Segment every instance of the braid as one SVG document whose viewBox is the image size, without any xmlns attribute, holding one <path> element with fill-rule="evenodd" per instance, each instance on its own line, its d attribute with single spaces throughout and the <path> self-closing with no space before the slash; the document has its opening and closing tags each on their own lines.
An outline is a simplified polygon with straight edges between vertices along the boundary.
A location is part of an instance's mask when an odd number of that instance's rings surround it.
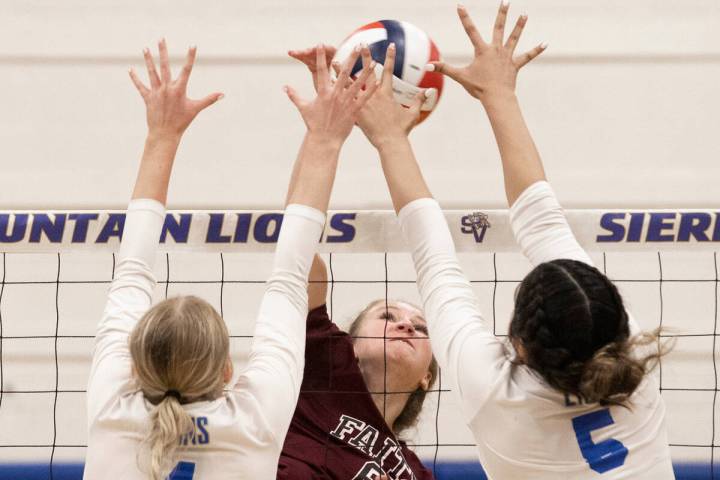
<svg viewBox="0 0 720 480">
<path fill-rule="evenodd" d="M 652 343 L 648 338 L 657 338 L 657 332 L 637 339 L 629 339 L 628 317 L 619 290 L 606 276 L 592 266 L 573 260 L 555 260 L 538 266 L 523 280 L 518 292 L 514 316 L 510 326 L 510 339 L 520 343 L 526 352 L 521 362 L 539 373 L 549 385 L 563 392 L 574 394 L 590 402 L 624 405 L 658 357 L 667 352 L 669 348 L 637 360 L 631 353 L 636 345 Z"/>
</svg>

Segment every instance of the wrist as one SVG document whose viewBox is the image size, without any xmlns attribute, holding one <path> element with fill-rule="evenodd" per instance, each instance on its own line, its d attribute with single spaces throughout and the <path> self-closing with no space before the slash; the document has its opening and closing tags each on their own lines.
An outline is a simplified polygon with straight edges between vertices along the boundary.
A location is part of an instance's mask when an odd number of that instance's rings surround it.
<svg viewBox="0 0 720 480">
<path fill-rule="evenodd" d="M 385 152 L 391 151 L 396 149 L 405 147 L 409 145 L 409 138 L 405 135 L 391 135 L 378 138 L 372 140 L 372 144 L 374 145 L 381 155 Z"/>
<path fill-rule="evenodd" d="M 307 131 L 305 138 L 305 144 L 320 149 L 326 152 L 332 152 L 334 151 L 339 152 L 345 140 L 335 136 L 317 132 Z"/>
<path fill-rule="evenodd" d="M 169 145 L 178 145 L 182 137 L 182 132 L 159 131 L 157 130 L 149 130 L 146 139 L 146 144 L 158 145 L 162 144 Z"/>
<path fill-rule="evenodd" d="M 491 88 L 483 90 L 479 97 L 479 99 L 486 108 L 509 103 L 517 103 L 517 97 L 513 89 L 507 88 Z"/>
</svg>

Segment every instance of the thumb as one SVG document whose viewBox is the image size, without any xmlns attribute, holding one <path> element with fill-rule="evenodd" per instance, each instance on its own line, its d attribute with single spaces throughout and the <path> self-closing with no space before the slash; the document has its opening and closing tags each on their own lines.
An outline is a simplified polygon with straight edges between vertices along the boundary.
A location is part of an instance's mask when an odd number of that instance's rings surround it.
<svg viewBox="0 0 720 480">
<path fill-rule="evenodd" d="M 459 82 L 459 78 L 460 70 L 452 65 L 446 64 L 441 61 L 434 61 L 429 63 L 425 66 L 425 70 L 432 72 L 437 72 L 447 76 L 458 82 Z"/>
<path fill-rule="evenodd" d="M 203 110 L 211 105 L 224 98 L 224 94 L 217 92 L 207 96 L 202 99 L 195 101 L 197 108 L 198 112 Z"/>
<path fill-rule="evenodd" d="M 282 88 L 290 100 L 295 106 L 300 111 L 304 105 L 304 103 L 295 89 L 287 85 Z"/>
</svg>

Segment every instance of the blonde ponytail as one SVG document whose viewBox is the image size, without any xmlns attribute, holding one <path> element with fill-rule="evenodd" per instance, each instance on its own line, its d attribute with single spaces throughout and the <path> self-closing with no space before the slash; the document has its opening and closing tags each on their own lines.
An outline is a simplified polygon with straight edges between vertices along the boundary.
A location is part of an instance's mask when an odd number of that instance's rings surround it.
<svg viewBox="0 0 720 480">
<path fill-rule="evenodd" d="M 178 399 L 167 395 L 152 411 L 150 421 L 150 430 L 146 440 L 150 450 L 150 480 L 165 480 L 174 466 L 174 462 L 182 436 L 190 433 L 194 427 L 191 417 L 182 407 Z"/>
<path fill-rule="evenodd" d="M 226 326 L 217 311 L 206 301 L 194 296 L 184 296 L 169 299 L 159 303 L 145 313 L 132 332 L 130 339 L 130 351 L 137 380 L 147 400 L 155 406 L 150 413 L 150 424 L 143 444 L 146 448 L 138 453 L 142 457 L 149 455 L 149 463 L 144 457 L 139 463 L 146 466 L 151 480 L 164 480 L 175 465 L 182 437 L 192 432 L 194 427 L 192 419 L 181 404 L 204 400 L 211 400 L 221 396 L 224 385 L 224 371 L 229 359 L 229 338 Z"/>
</svg>

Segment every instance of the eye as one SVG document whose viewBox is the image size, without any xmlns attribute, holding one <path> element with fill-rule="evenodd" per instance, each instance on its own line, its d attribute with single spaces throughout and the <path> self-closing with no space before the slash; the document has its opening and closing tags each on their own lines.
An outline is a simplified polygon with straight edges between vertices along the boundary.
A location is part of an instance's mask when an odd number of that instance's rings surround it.
<svg viewBox="0 0 720 480">
<path fill-rule="evenodd" d="M 393 314 L 388 311 L 385 311 L 381 313 L 380 318 L 381 318 L 388 321 L 394 321 L 395 318 Z"/>
<path fill-rule="evenodd" d="M 416 324 L 418 325 L 414 325 L 414 329 L 417 331 L 424 333 L 427 337 L 428 333 L 428 329 L 427 326 L 420 324 Z"/>
</svg>

